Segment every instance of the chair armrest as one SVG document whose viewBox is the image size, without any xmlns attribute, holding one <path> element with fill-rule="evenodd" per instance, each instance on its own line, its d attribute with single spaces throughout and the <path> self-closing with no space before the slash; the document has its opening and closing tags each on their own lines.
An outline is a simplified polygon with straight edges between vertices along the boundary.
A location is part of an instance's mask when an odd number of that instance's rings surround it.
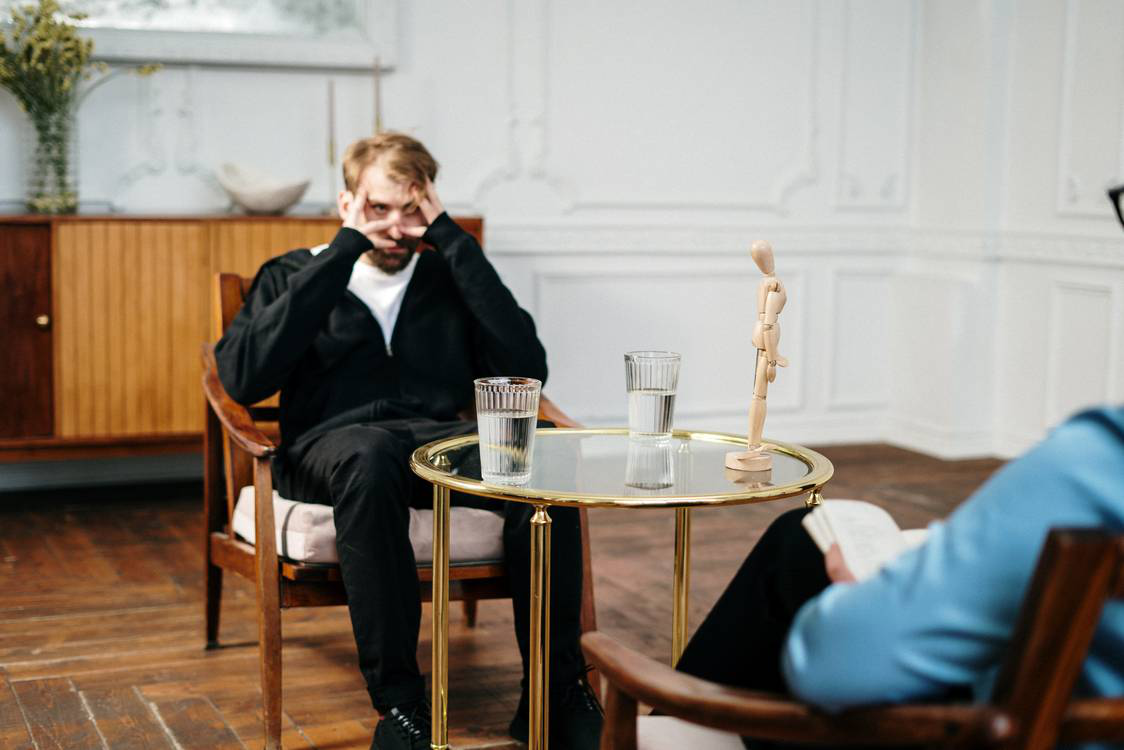
<svg viewBox="0 0 1124 750">
<path fill-rule="evenodd" d="M 582 426 L 566 414 L 545 395 L 540 394 L 538 418 L 552 422 L 556 426 L 562 428 L 577 428 Z"/>
<path fill-rule="evenodd" d="M 900 705 L 855 709 L 832 716 L 786 696 L 729 687 L 678 672 L 623 645 L 601 632 L 583 634 L 581 642 L 587 656 L 613 687 L 661 712 L 696 724 L 766 740 L 830 744 L 862 742 L 877 745 L 946 742 L 953 738 L 972 738 L 981 743 L 999 742 L 1013 734 L 1013 726 L 1006 714 L 988 706 L 922 704 Z"/>
<path fill-rule="evenodd" d="M 1070 702 L 1063 719 L 1058 744 L 1070 745 L 1088 742 L 1105 742 L 1124 743 L 1124 698 L 1089 698 Z"/>
<path fill-rule="evenodd" d="M 580 428 L 581 424 L 566 414 L 544 394 L 540 394 L 537 419 L 552 422 L 556 427 L 565 428 Z M 456 415 L 461 419 L 468 421 L 476 420 L 475 404 L 471 408 L 463 410 Z"/>
<path fill-rule="evenodd" d="M 202 383 L 205 397 L 230 438 L 244 451 L 257 458 L 263 458 L 273 455 L 278 447 L 269 437 L 256 426 L 247 408 L 233 400 L 226 391 L 218 377 L 213 344 L 204 344 L 202 350 L 203 372 Z"/>
</svg>

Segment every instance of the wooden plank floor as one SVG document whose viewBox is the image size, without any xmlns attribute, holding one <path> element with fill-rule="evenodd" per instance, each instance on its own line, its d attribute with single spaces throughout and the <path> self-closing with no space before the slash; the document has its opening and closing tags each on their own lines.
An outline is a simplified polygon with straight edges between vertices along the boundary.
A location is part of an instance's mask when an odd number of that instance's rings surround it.
<svg viewBox="0 0 1124 750">
<path fill-rule="evenodd" d="M 218 750 L 261 747 L 255 613 L 251 586 L 228 574 L 219 651 L 203 651 L 200 485 L 193 484 L 0 495 L 0 747 L 6 750 L 175 748 Z M 339 750 L 367 748 L 377 717 L 370 706 L 359 673 L 345 608 L 292 610 L 284 613 L 284 747 Z M 591 519 L 599 627 L 654 657 L 665 658 L 670 649 L 671 542 L 674 523 L 671 511 L 595 510 Z M 450 739 L 457 748 L 514 748 L 505 731 L 518 699 L 519 663 L 508 602 L 481 602 L 476 629 L 467 629 L 456 607 L 451 625 Z M 1000 464 L 991 460 L 943 462 L 886 445 L 824 448 L 837 470 L 826 496 L 865 498 L 886 507 L 904 527 L 920 526 L 954 508 Z M 750 507 L 699 511 L 693 517 L 691 623 L 698 623 L 770 519 L 801 502 L 788 501 Z M 424 671 L 429 671 L 428 609 L 426 605 L 419 656 Z"/>
</svg>

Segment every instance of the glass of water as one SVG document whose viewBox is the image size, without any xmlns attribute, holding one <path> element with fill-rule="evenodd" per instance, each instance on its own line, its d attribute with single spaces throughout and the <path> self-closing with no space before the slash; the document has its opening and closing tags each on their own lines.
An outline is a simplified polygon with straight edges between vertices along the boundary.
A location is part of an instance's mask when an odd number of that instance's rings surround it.
<svg viewBox="0 0 1124 750">
<path fill-rule="evenodd" d="M 530 480 L 533 450 L 541 383 L 538 379 L 518 377 L 490 377 L 474 380 L 481 465 L 481 478 L 487 483 L 505 485 L 521 485 Z"/>
<path fill-rule="evenodd" d="M 665 440 L 671 438 L 674 407 L 681 357 L 679 353 L 664 351 L 634 351 L 625 354 L 626 385 L 629 405 L 629 435 L 631 439 L 648 440 Z"/>
</svg>

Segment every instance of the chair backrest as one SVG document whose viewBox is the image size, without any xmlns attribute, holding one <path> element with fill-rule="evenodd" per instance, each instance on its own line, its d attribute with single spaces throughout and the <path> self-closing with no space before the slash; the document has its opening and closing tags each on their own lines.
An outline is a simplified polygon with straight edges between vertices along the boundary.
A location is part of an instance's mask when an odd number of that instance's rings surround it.
<svg viewBox="0 0 1124 750">
<path fill-rule="evenodd" d="M 253 280 L 236 274 L 220 273 L 215 274 L 212 292 L 212 334 L 217 342 L 242 307 Z M 233 519 L 234 506 L 241 488 L 253 484 L 253 460 L 249 455 L 236 447 L 223 430 L 222 448 L 224 459 L 224 475 L 227 503 L 227 520 Z M 260 406 L 248 409 L 257 427 L 278 441 L 279 431 L 275 406 Z"/>
<path fill-rule="evenodd" d="M 220 339 L 244 304 L 246 296 L 252 285 L 253 279 L 230 273 L 216 273 L 212 297 L 213 308 L 211 317 L 212 327 L 212 335 L 215 341 Z"/>
<path fill-rule="evenodd" d="M 1050 532 L 1029 587 L 993 693 L 993 703 L 1015 719 L 1017 739 L 1012 745 L 1035 750 L 1082 740 L 1082 732 L 1098 733 L 1102 740 L 1115 721 L 1115 739 L 1124 740 L 1124 700 L 1087 702 L 1072 700 L 1072 693 L 1107 602 L 1124 598 L 1124 535 L 1093 529 L 1060 529 Z M 1109 723 L 1098 727 L 1083 721 L 1081 714 L 1096 706 L 1099 717 Z"/>
</svg>

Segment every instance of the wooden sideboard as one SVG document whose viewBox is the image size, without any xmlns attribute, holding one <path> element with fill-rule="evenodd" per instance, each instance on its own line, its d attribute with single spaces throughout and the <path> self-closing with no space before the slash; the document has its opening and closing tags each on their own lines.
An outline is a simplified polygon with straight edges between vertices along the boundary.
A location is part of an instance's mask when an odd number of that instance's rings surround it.
<svg viewBox="0 0 1124 750">
<path fill-rule="evenodd" d="M 209 339 L 210 279 L 218 270 L 252 276 L 264 260 L 293 248 L 313 246 L 331 240 L 340 224 L 334 217 L 260 217 L 242 216 L 150 217 L 112 216 L 0 216 L 0 352 L 0 462 L 199 451 L 205 408 L 200 388 L 200 344 Z M 482 220 L 477 217 L 456 218 L 459 223 L 481 240 Z"/>
</svg>

